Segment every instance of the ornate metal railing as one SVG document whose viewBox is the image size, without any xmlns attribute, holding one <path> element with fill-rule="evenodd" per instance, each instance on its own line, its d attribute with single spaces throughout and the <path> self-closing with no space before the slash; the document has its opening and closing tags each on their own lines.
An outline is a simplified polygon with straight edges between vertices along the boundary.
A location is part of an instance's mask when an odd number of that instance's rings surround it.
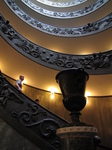
<svg viewBox="0 0 112 150">
<path fill-rule="evenodd" d="M 19 91 L 12 85 L 6 79 L 2 74 L 0 71 L 0 117 L 15 129 L 24 136 L 40 148 L 40 149 L 45 150 L 49 149 L 50 150 L 59 150 L 61 149 L 61 145 L 59 137 L 56 134 L 56 130 L 61 127 L 65 125 L 67 122 L 61 118 L 52 113 L 35 102 Z"/>
<path fill-rule="evenodd" d="M 76 5 L 78 5 L 87 1 L 88 0 L 75 0 L 68 2 L 63 2 L 65 1 L 61 2 L 58 2 L 47 0 L 48 1 L 44 0 L 35 0 L 45 5 L 48 5 L 54 7 L 70 7 Z"/>
<path fill-rule="evenodd" d="M 55 18 L 65 19 L 66 18 L 74 18 L 83 16 L 91 13 L 95 11 L 100 8 L 108 2 L 109 2 L 109 0 L 105 0 L 101 1 L 103 0 L 98 0 L 94 3 L 82 9 L 75 11 L 63 12 L 55 11 L 51 11 L 43 8 L 39 6 L 38 6 L 29 0 L 21 0 L 23 3 L 33 10 L 43 15 Z"/>
<path fill-rule="evenodd" d="M 28 24 L 36 29 L 37 29 L 48 34 L 55 35 L 55 36 L 70 37 L 77 37 L 90 35 L 98 33 L 103 31 L 107 29 L 112 27 L 112 13 L 109 14 L 103 18 L 95 22 L 90 22 L 85 25 L 76 27 L 69 28 L 69 27 L 64 28 L 50 25 L 40 22 L 40 21 L 33 18 L 27 14 L 22 10 L 18 6 L 14 1 L 15 0 L 5 0 L 6 3 L 13 12 L 21 19 Z"/>
<path fill-rule="evenodd" d="M 105 52 L 96 53 L 88 55 L 76 55 L 64 54 L 49 50 L 33 43 L 22 36 L 9 24 L 9 21 L 5 20 L 1 14 L 0 15 L 0 33 L 3 38 L 16 50 L 23 55 L 36 62 L 47 67 L 52 68 L 57 70 L 61 70 L 71 68 L 82 68 L 87 72 L 90 74 L 105 74 L 112 73 L 112 50 Z"/>
</svg>

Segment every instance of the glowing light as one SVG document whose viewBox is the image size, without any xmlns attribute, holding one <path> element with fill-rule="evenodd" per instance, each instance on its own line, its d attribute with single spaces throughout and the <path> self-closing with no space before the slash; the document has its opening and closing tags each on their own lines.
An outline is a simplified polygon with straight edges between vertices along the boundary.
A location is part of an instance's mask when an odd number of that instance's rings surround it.
<svg viewBox="0 0 112 150">
<path fill-rule="evenodd" d="M 54 87 L 49 87 L 48 90 L 49 91 L 52 93 L 57 93 L 58 91 L 58 89 Z"/>
<path fill-rule="evenodd" d="M 48 89 L 51 93 L 51 99 L 54 99 L 54 93 L 57 93 L 58 92 L 57 88 L 53 87 L 49 87 Z"/>
<path fill-rule="evenodd" d="M 86 104 L 88 104 L 89 100 L 88 102 L 88 96 L 91 96 L 91 93 L 87 91 L 85 93 L 86 100 Z"/>
<path fill-rule="evenodd" d="M 88 96 L 91 96 L 91 93 L 87 91 L 86 90 L 85 94 L 86 99 Z"/>
<path fill-rule="evenodd" d="M 86 102 L 87 106 L 89 102 L 90 105 L 89 99 L 88 101 L 88 96 L 91 96 L 91 93 L 87 91 L 85 92 Z"/>
<path fill-rule="evenodd" d="M 55 93 L 51 92 L 51 99 L 54 99 L 54 94 Z"/>
</svg>

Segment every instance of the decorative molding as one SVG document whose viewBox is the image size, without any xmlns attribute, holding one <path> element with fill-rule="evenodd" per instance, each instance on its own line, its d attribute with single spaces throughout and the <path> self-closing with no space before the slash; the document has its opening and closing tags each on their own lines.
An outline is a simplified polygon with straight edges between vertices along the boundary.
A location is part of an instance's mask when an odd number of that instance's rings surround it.
<svg viewBox="0 0 112 150">
<path fill-rule="evenodd" d="M 60 128 L 57 130 L 57 134 L 62 134 L 66 133 L 64 134 L 71 133 L 85 133 L 83 132 L 87 133 L 88 132 L 93 133 L 97 133 L 98 132 L 97 128 L 96 128 L 92 126 L 91 127 L 89 126 L 72 126 L 70 127 L 66 127 Z"/>
<path fill-rule="evenodd" d="M 30 135 L 35 134 L 38 138 L 38 136 L 43 140 L 48 143 L 52 146 L 58 150 L 59 148 L 60 150 L 61 144 L 60 139 L 57 137 L 56 132 L 57 129 L 64 126 L 67 122 L 54 114 L 50 112 L 32 100 L 19 91 L 6 80 L 0 72 L 0 110 L 1 108 L 6 112 L 19 123 L 21 124 L 29 130 Z M 8 117 L 4 118 L 2 119 L 6 119 L 8 123 Z M 36 144 L 39 145 L 39 143 Z"/>
<path fill-rule="evenodd" d="M 55 35 L 55 36 L 70 37 L 77 37 L 90 35 L 95 34 L 99 32 L 101 32 L 111 27 L 112 27 L 112 13 L 111 13 L 105 17 L 98 21 L 91 23 L 85 24 L 87 25 L 71 28 L 62 28 L 53 26 L 46 24 L 43 23 L 38 21 L 39 20 L 36 20 L 28 15 L 24 12 L 15 4 L 13 0 L 5 0 L 6 3 L 15 14 L 21 19 L 33 27 L 39 30 L 48 34 Z"/>
<path fill-rule="evenodd" d="M 22 36 L 15 30 L 13 28 L 9 23 L 9 21 L 5 20 L 1 14 L 0 16 L 0 33 L 3 38 L 16 50 L 23 55 L 36 62 L 37 63 L 42 65 L 53 69 L 60 70 L 71 68 L 82 68 L 87 72 L 90 74 L 111 74 L 112 72 L 112 50 L 105 52 L 95 53 L 87 55 L 76 55 L 64 54 L 52 51 L 35 44 L 28 40 Z"/>
<path fill-rule="evenodd" d="M 33 10 L 43 15 L 50 17 L 64 19 L 74 18 L 83 16 L 93 12 L 94 11 L 95 11 L 100 8 L 108 2 L 109 2 L 109 0 L 105 0 L 101 1 L 103 0 L 98 0 L 93 4 L 80 10 L 69 12 L 61 12 L 51 11 L 43 8 L 39 6 L 38 6 L 29 0 L 21 0 L 23 3 Z"/>
<path fill-rule="evenodd" d="M 48 5 L 54 7 L 71 7 L 72 6 L 81 4 L 87 1 L 88 0 L 73 0 L 70 2 L 58 2 L 59 1 L 57 0 L 57 2 L 54 2 L 49 0 L 35 0 L 45 5 Z"/>
</svg>

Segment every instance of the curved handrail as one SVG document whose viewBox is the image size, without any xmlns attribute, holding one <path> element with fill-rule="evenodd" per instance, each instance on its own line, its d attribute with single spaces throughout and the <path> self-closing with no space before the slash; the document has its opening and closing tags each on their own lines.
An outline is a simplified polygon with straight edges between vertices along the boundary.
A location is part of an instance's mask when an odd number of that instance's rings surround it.
<svg viewBox="0 0 112 150">
<path fill-rule="evenodd" d="M 64 120 L 56 115 L 52 113 L 35 102 L 25 95 L 19 91 L 9 82 L 6 79 L 2 74 L 0 71 L 0 117 L 6 122 L 10 125 L 20 133 L 27 138 L 33 143 L 40 148 L 44 150 L 46 149 L 53 150 L 60 149 L 61 145 L 60 139 L 59 138 L 56 134 L 56 130 L 61 127 L 65 125 L 68 122 Z"/>
<path fill-rule="evenodd" d="M 7 0 L 6 3 L 11 10 L 21 19 L 28 24 L 36 29 L 37 29 L 48 34 L 54 35 L 54 36 L 71 37 L 75 37 L 86 36 L 98 33 L 108 29 L 112 27 L 112 13 L 111 13 L 99 20 L 95 22 L 89 23 L 85 25 L 76 27 L 68 28 L 63 28 L 59 27 L 46 24 L 39 21 L 33 18 L 27 14 L 17 6 L 13 0 L 12 1 L 10 4 L 10 0 Z"/>
<path fill-rule="evenodd" d="M 3 38 L 16 50 L 23 55 L 27 57 L 35 62 L 47 67 L 52 68 L 58 70 L 60 70 L 72 68 L 82 68 L 87 72 L 90 74 L 111 74 L 112 72 L 112 50 L 105 52 L 95 53 L 88 55 L 76 55 L 64 54 L 52 51 L 35 44 L 28 40 L 22 36 L 15 30 L 13 28 L 9 23 L 9 21 L 5 20 L 1 14 L 0 16 L 1 20 L 0 21 L 0 33 Z"/>
<path fill-rule="evenodd" d="M 40 3 L 45 4 L 43 5 L 48 5 L 54 7 L 70 7 L 76 5 L 78 5 L 87 1 L 88 0 L 74 0 L 70 2 L 57 2 L 46 0 L 35 0 L 38 1 Z"/>
<path fill-rule="evenodd" d="M 24 4 L 28 6 L 28 7 L 36 12 L 46 16 L 54 18 L 67 19 L 81 17 L 85 15 L 89 14 L 95 11 L 100 8 L 108 2 L 110 1 L 108 0 L 103 0 L 105 1 L 98 0 L 94 3 L 82 9 L 75 11 L 66 12 L 52 11 L 45 9 L 39 6 L 38 6 L 29 0 L 25 1 L 27 0 L 21 0 Z"/>
</svg>

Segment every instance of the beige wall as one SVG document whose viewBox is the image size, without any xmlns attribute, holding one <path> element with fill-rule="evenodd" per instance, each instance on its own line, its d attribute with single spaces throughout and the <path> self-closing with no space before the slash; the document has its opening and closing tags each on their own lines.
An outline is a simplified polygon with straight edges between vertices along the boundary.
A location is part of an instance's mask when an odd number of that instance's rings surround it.
<svg viewBox="0 0 112 150">
<path fill-rule="evenodd" d="M 112 149 L 112 142 L 111 144 L 112 138 L 112 118 L 111 120 L 112 116 L 112 96 L 108 97 L 89 97 L 88 99 L 88 103 L 84 109 L 83 109 L 82 113 L 81 120 L 87 123 L 87 124 L 91 124 L 92 125 L 98 129 L 98 135 L 101 137 L 102 145 L 106 145 L 111 147 Z"/>
</svg>

